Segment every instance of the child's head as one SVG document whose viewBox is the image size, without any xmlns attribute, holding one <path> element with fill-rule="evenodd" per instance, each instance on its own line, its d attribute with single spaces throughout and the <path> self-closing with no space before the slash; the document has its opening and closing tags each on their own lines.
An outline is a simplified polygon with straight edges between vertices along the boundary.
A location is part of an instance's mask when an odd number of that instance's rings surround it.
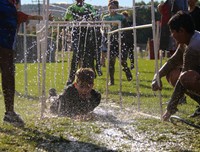
<svg viewBox="0 0 200 152">
<path fill-rule="evenodd" d="M 171 31 L 176 30 L 174 31 L 178 32 L 182 29 L 183 29 L 189 34 L 193 34 L 195 30 L 194 24 L 191 16 L 189 13 L 181 11 L 177 12 L 174 16 L 172 16 L 168 23 L 169 27 Z"/>
<path fill-rule="evenodd" d="M 108 4 L 108 6 L 109 12 L 113 12 L 114 10 L 119 8 L 119 2 L 116 0 L 110 0 Z"/>
<path fill-rule="evenodd" d="M 94 71 L 90 68 L 81 68 L 78 70 L 77 71 L 75 75 L 75 79 L 76 87 L 78 90 L 80 94 L 86 94 L 91 91 L 92 87 L 93 89 L 95 75 Z"/>
<path fill-rule="evenodd" d="M 76 0 L 77 5 L 78 5 L 82 6 L 84 2 L 84 0 Z"/>
<path fill-rule="evenodd" d="M 75 79 L 76 83 L 80 83 L 93 84 L 95 76 L 94 71 L 90 68 L 81 68 L 79 69 L 78 69 L 75 75 L 77 77 Z"/>
</svg>

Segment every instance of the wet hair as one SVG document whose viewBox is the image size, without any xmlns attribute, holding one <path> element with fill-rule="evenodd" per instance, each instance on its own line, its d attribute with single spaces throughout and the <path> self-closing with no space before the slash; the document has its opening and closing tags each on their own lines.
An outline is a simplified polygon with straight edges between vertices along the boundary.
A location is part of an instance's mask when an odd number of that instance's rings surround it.
<svg viewBox="0 0 200 152">
<path fill-rule="evenodd" d="M 193 34 L 195 30 L 195 28 L 193 20 L 190 14 L 186 12 L 182 11 L 178 11 L 176 14 L 171 17 L 168 23 L 170 30 L 174 30 L 178 32 L 179 32 L 180 28 L 186 29 L 185 30 L 185 31 L 191 34 Z"/>
<path fill-rule="evenodd" d="M 75 80 L 77 83 L 86 84 L 93 84 L 94 82 L 95 75 L 94 71 L 90 68 L 80 68 L 80 70 L 79 68 L 75 74 L 75 78 L 76 76 Z"/>
<path fill-rule="evenodd" d="M 118 9 L 119 5 L 119 2 L 116 0 L 110 0 L 108 4 L 108 6 L 115 5 Z"/>
</svg>

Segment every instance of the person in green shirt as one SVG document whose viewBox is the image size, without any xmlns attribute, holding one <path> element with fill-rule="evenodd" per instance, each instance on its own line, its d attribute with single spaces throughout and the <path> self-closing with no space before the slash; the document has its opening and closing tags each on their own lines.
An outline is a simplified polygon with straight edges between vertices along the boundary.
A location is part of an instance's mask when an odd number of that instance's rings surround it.
<svg viewBox="0 0 200 152">
<path fill-rule="evenodd" d="M 118 33 L 114 33 L 116 34 L 112 34 L 110 40 L 110 61 L 109 68 L 110 80 L 109 85 L 114 85 L 114 77 L 115 67 L 116 57 L 119 56 L 119 46 L 118 37 Z M 126 18 L 121 14 L 116 12 L 116 9 L 118 9 L 119 5 L 118 1 L 113 0 L 115 1 L 110 1 L 108 5 L 109 13 L 109 14 L 104 15 L 102 19 L 104 21 L 121 21 L 122 28 L 123 27 L 127 27 L 128 25 Z M 122 55 L 121 57 L 122 61 L 121 63 L 123 67 L 123 71 L 125 72 L 128 82 L 132 80 L 132 75 L 130 69 L 127 64 L 127 60 L 128 50 L 125 49 L 125 43 L 122 43 Z M 103 49 L 105 50 L 102 50 L 102 60 L 106 60 L 104 58 L 106 57 L 107 49 Z M 118 29 L 118 24 L 113 23 L 111 26 L 111 30 L 115 30 Z M 126 41 L 125 40 L 124 34 L 122 31 L 122 42 Z M 104 35 L 106 40 L 107 35 L 105 31 Z M 106 46 L 105 44 L 103 45 L 102 43 L 102 46 Z M 106 43 L 106 41 L 102 42 L 105 43 Z"/>
<path fill-rule="evenodd" d="M 77 71 L 78 67 L 79 66 L 85 68 L 92 68 L 95 72 L 94 63 L 95 59 L 97 59 L 97 71 L 98 75 L 102 75 L 100 67 L 100 61 L 98 61 L 98 55 L 100 51 L 100 49 L 96 49 L 97 47 L 95 42 L 97 41 L 96 31 L 94 27 L 72 27 L 72 43 L 73 55 L 71 63 L 71 67 L 69 77 L 67 83 L 67 85 L 72 84 L 75 78 L 75 72 Z M 84 2 L 84 0 L 75 0 L 77 1 L 70 6 L 69 6 L 65 14 L 64 19 L 66 21 L 92 21 L 97 20 L 98 16 L 97 12 L 93 6 Z M 93 42 L 95 43 L 90 43 Z"/>
</svg>

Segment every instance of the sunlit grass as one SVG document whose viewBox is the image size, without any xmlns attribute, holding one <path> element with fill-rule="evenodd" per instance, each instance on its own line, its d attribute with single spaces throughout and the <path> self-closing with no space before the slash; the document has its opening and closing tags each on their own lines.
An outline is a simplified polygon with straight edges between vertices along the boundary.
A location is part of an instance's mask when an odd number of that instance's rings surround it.
<svg viewBox="0 0 200 152">
<path fill-rule="evenodd" d="M 77 141 L 81 148 L 85 144 L 89 144 L 89 146 L 94 146 L 93 151 L 100 149 L 105 149 L 104 145 L 101 141 L 94 140 L 93 135 L 102 133 L 102 128 L 108 128 L 111 126 L 103 126 L 96 124 L 91 121 L 79 121 L 67 118 L 48 117 L 44 119 L 40 119 L 41 112 L 40 111 L 41 108 L 39 98 L 40 94 L 38 84 L 38 64 L 28 64 L 27 77 L 28 82 L 27 93 L 27 97 L 15 97 L 15 109 L 23 118 L 26 123 L 25 128 L 16 128 L 9 125 L 3 125 L 1 120 L 0 135 L 0 151 L 10 151 L 15 152 L 30 151 L 28 152 L 40 151 L 37 149 L 42 149 L 48 151 L 65 151 L 57 148 L 59 147 L 70 148 L 71 144 L 71 141 Z M 169 147 L 162 147 L 160 151 L 179 151 L 183 150 L 194 151 L 200 151 L 199 142 L 200 144 L 199 131 L 191 127 L 185 125 L 181 126 L 175 126 L 170 123 L 164 123 L 159 120 L 151 118 L 146 118 L 139 116 L 135 118 L 133 125 L 138 133 L 144 134 L 149 141 L 161 143 L 164 142 L 169 143 Z M 160 102 L 157 93 L 152 92 L 151 87 L 151 81 L 153 77 L 155 69 L 154 68 L 154 60 L 142 59 L 140 58 L 138 62 L 139 74 L 139 94 L 140 98 L 137 97 L 138 95 L 136 83 L 136 74 L 135 69 L 132 70 L 133 78 L 131 82 L 127 82 L 124 72 L 122 72 L 122 107 L 128 107 L 137 110 L 139 109 L 142 112 L 151 114 L 155 116 L 160 116 Z M 56 88 L 58 93 L 61 93 L 66 83 L 68 75 L 68 66 L 66 61 L 62 67 L 62 62 L 57 63 L 46 63 L 46 96 L 48 96 L 48 89 L 52 87 Z M 116 64 L 115 81 L 115 85 L 109 87 L 108 98 L 108 102 L 114 101 L 117 104 L 121 104 L 119 92 L 119 72 L 118 61 Z M 16 64 L 16 91 L 22 95 L 25 95 L 24 64 Z M 95 89 L 101 93 L 104 100 L 106 97 L 106 68 L 103 66 L 103 76 L 95 78 Z M 187 104 L 179 106 L 179 111 L 177 114 L 186 118 L 195 108 L 196 103 L 192 101 L 188 96 L 187 98 Z M 165 102 L 168 101 L 173 90 L 171 86 L 170 86 L 163 77 L 163 87 L 162 93 L 163 111 L 166 106 Z M 4 103 L 2 94 L 0 94 L 0 112 L 0 118 L 2 121 L 4 114 Z M 130 151 L 130 147 L 124 144 L 119 151 Z M 181 148 L 181 146 L 172 146 L 181 144 L 188 148 Z M 42 81 L 42 77 L 40 77 L 40 81 Z M 196 119 L 192 121 L 199 121 Z"/>
<path fill-rule="evenodd" d="M 172 94 L 173 89 L 167 82 L 165 78 L 162 79 L 163 85 L 163 89 L 161 93 L 162 95 L 162 100 L 160 101 L 159 92 L 153 92 L 151 89 L 151 82 L 154 74 L 155 68 L 155 61 L 144 58 L 143 59 L 139 58 L 138 63 L 138 71 L 137 75 L 139 80 L 137 84 L 136 79 L 136 69 L 132 69 L 133 80 L 129 82 L 126 78 L 125 74 L 122 70 L 122 78 L 121 97 L 120 94 L 119 63 L 117 59 L 115 70 L 115 86 L 108 86 L 108 99 L 121 104 L 124 106 L 130 106 L 134 109 L 136 109 L 146 113 L 150 113 L 154 115 L 160 116 L 161 109 L 160 106 L 161 101 L 163 104 L 163 112 L 167 104 L 165 104 L 170 98 L 171 92 Z M 58 94 L 62 92 L 64 87 L 65 87 L 69 72 L 69 67 L 67 58 L 68 54 L 66 54 L 65 58 L 65 62 L 61 61 L 53 63 L 46 63 L 46 71 L 44 72 L 42 68 L 42 64 L 34 63 L 29 63 L 27 66 L 27 88 L 25 88 L 25 77 L 24 64 L 16 64 L 16 91 L 22 95 L 26 95 L 30 97 L 38 99 L 41 95 L 42 84 L 43 80 L 43 74 L 45 74 L 45 82 L 46 98 L 48 95 L 48 90 L 51 88 L 55 88 Z M 94 88 L 100 92 L 101 92 L 103 98 L 106 98 L 106 78 L 107 76 L 106 71 L 107 71 L 106 67 L 102 67 L 103 76 L 96 76 Z M 195 108 L 191 108 L 189 109 L 183 110 L 185 114 L 191 113 Z M 191 101 L 188 96 L 187 101 L 189 102 Z M 195 102 L 191 102 L 192 105 L 195 105 Z M 129 66 L 130 64 L 128 59 Z M 37 69 L 40 68 L 40 70 Z"/>
</svg>

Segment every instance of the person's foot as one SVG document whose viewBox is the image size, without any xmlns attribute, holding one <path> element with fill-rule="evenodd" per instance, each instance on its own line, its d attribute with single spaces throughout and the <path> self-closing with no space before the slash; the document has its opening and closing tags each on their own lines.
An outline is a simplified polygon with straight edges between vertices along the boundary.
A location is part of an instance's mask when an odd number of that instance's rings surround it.
<svg viewBox="0 0 200 152">
<path fill-rule="evenodd" d="M 114 85 L 114 81 L 109 81 L 108 85 L 110 86 Z"/>
<path fill-rule="evenodd" d="M 132 74 L 129 69 L 125 71 L 128 82 L 129 81 L 133 80 L 132 79 Z"/>
<path fill-rule="evenodd" d="M 183 97 L 179 99 L 179 104 L 186 104 L 187 103 L 186 100 L 186 96 L 183 96 Z"/>
<path fill-rule="evenodd" d="M 20 115 L 14 112 L 6 112 L 4 117 L 3 120 L 6 124 L 7 123 L 11 124 L 16 127 L 24 127 L 25 123 L 24 122 L 20 116 Z"/>
<path fill-rule="evenodd" d="M 197 106 L 197 108 L 194 113 L 189 116 L 189 117 L 193 118 L 199 116 L 200 116 L 200 106 Z"/>
</svg>

